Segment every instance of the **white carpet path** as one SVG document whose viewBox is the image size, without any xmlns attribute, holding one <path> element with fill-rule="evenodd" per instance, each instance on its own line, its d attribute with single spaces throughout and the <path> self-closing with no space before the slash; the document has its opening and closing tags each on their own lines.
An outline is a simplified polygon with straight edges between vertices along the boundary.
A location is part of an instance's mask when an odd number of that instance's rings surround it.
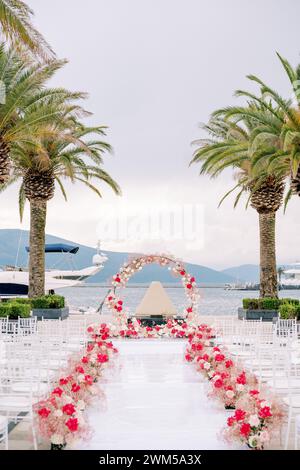
<svg viewBox="0 0 300 470">
<path fill-rule="evenodd" d="M 208 399 L 206 393 L 207 384 L 196 371 L 193 365 L 187 364 L 183 358 L 186 341 L 176 340 L 137 340 L 113 341 L 120 353 L 120 368 L 112 374 L 108 373 L 105 385 L 100 385 L 106 394 L 107 404 L 105 411 L 92 406 L 88 411 L 90 424 L 94 431 L 91 440 L 80 444 L 79 449 L 110 450 L 163 450 L 229 449 L 228 445 L 221 440 L 219 434 L 229 414 L 212 400 Z"/>
</svg>

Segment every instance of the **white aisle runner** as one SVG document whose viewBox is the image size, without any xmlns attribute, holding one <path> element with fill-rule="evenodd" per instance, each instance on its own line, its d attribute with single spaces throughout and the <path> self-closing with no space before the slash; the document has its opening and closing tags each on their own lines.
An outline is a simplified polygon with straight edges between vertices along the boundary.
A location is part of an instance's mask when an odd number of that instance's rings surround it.
<svg viewBox="0 0 300 470">
<path fill-rule="evenodd" d="M 89 420 L 94 432 L 90 442 L 80 444 L 80 449 L 111 450 L 141 449 L 145 450 L 164 449 L 170 450 L 227 449 L 228 447 L 218 436 L 229 414 L 213 401 L 207 398 L 205 389 L 208 385 L 195 370 L 194 366 L 186 363 L 183 358 L 186 342 L 179 340 L 137 340 L 113 341 L 119 350 L 121 367 L 109 378 L 103 388 L 107 398 L 107 408 L 101 411 L 95 407 L 89 409 Z"/>
</svg>

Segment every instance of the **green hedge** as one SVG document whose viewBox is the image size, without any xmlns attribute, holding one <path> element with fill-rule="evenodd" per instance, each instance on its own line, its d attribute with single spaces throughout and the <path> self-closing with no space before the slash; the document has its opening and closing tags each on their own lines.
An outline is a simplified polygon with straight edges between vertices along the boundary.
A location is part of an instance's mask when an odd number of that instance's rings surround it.
<svg viewBox="0 0 300 470">
<path fill-rule="evenodd" d="M 18 319 L 18 317 L 26 318 L 30 317 L 31 310 L 31 306 L 29 304 L 25 304 L 13 301 L 8 301 L 10 302 L 4 302 L 0 303 L 0 317 L 7 317 L 7 316 L 11 319 Z"/>
<path fill-rule="evenodd" d="M 247 298 L 243 299 L 243 308 L 245 309 L 256 310 L 279 310 L 280 306 L 283 305 L 287 304 L 291 305 L 298 306 L 300 305 L 300 301 L 297 299 L 292 299 L 286 298 L 282 299 L 272 298 Z"/>
<path fill-rule="evenodd" d="M 37 309 L 60 309 L 65 307 L 65 299 L 63 296 L 55 295 L 45 295 L 31 300 L 32 308 Z"/>
</svg>

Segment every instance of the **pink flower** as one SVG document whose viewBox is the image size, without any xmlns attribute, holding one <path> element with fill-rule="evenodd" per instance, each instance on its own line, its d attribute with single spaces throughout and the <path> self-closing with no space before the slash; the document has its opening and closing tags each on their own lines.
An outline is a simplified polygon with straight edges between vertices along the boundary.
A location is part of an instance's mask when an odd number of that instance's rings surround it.
<svg viewBox="0 0 300 470">
<path fill-rule="evenodd" d="M 74 414 L 76 410 L 74 405 L 70 403 L 71 404 L 68 404 L 64 405 L 62 409 L 63 413 L 64 413 L 70 416 Z"/>
<path fill-rule="evenodd" d="M 245 372 L 243 372 L 237 377 L 236 382 L 239 384 L 245 385 L 246 383 L 246 377 Z"/>
<path fill-rule="evenodd" d="M 93 381 L 93 380 L 92 376 L 88 375 L 87 376 L 86 374 L 84 379 L 86 384 L 88 385 L 92 385 Z"/>
<path fill-rule="evenodd" d="M 217 388 L 221 388 L 223 385 L 223 381 L 221 379 L 217 379 L 214 383 L 214 386 Z"/>
<path fill-rule="evenodd" d="M 186 361 L 190 362 L 194 359 L 192 357 L 188 352 L 185 356 Z"/>
<path fill-rule="evenodd" d="M 88 334 L 89 333 L 92 333 L 94 331 L 93 328 L 94 327 L 89 326 L 87 329 Z"/>
<path fill-rule="evenodd" d="M 52 411 L 45 407 L 43 408 L 41 408 L 38 412 L 39 416 L 41 416 L 43 418 L 47 418 L 51 412 Z"/>
<path fill-rule="evenodd" d="M 80 374 L 84 374 L 85 371 L 84 370 L 82 366 L 77 366 L 75 370 L 76 372 Z"/>
<path fill-rule="evenodd" d="M 107 354 L 98 354 L 97 357 L 97 361 L 100 363 L 104 363 L 108 362 L 109 358 Z"/>
<path fill-rule="evenodd" d="M 259 391 L 257 390 L 251 390 L 249 391 L 250 395 L 255 396 L 259 394 Z"/>
<path fill-rule="evenodd" d="M 232 366 L 234 365 L 232 360 L 227 360 L 225 363 L 225 367 L 228 368 L 234 367 Z"/>
<path fill-rule="evenodd" d="M 233 417 L 229 417 L 227 420 L 227 425 L 230 427 L 232 427 L 235 422 L 235 418 Z"/>
<path fill-rule="evenodd" d="M 54 389 L 52 393 L 52 394 L 57 395 L 58 395 L 60 398 L 63 393 L 63 390 L 59 387 L 58 387 Z"/>
<path fill-rule="evenodd" d="M 77 418 L 69 418 L 68 421 L 66 421 L 65 425 L 68 427 L 71 432 L 74 432 L 78 430 L 78 422 Z"/>
<path fill-rule="evenodd" d="M 262 410 L 259 411 L 259 415 L 262 419 L 266 419 L 267 418 L 272 417 L 272 413 L 271 412 L 270 407 L 266 406 L 260 409 Z"/>
<path fill-rule="evenodd" d="M 90 361 L 89 360 L 87 356 L 83 356 L 85 357 L 82 357 L 81 362 L 85 364 L 86 364 Z"/>
</svg>

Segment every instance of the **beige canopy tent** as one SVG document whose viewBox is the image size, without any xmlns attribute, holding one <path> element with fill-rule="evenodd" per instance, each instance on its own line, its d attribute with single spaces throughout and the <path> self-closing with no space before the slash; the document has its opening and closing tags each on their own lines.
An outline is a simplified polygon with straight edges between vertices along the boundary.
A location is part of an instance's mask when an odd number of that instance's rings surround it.
<svg viewBox="0 0 300 470">
<path fill-rule="evenodd" d="M 177 314 L 176 309 L 172 302 L 161 283 L 157 281 L 153 281 L 147 290 L 141 302 L 137 308 L 135 313 L 136 317 L 143 317 L 158 316 L 162 315 L 165 317 L 171 317 Z"/>
</svg>

